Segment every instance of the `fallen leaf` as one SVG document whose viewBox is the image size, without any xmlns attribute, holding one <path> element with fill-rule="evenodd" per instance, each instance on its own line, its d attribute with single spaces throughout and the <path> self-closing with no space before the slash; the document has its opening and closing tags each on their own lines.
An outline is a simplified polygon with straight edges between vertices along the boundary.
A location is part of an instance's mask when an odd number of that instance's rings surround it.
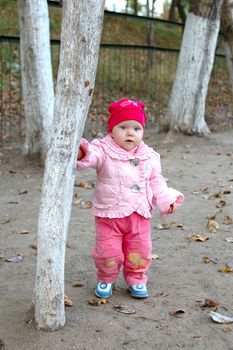
<svg viewBox="0 0 233 350">
<path fill-rule="evenodd" d="M 233 237 L 229 237 L 225 238 L 225 241 L 229 243 L 233 243 Z"/>
<path fill-rule="evenodd" d="M 223 330 L 225 333 L 229 333 L 232 332 L 232 327 L 231 326 L 227 326 L 225 325 L 223 329 Z"/>
<path fill-rule="evenodd" d="M 156 296 L 156 297 L 160 298 L 158 297 L 165 297 L 169 295 L 169 293 L 167 292 L 159 292 L 161 293 L 157 293 Z"/>
<path fill-rule="evenodd" d="M 87 189 L 92 189 L 96 186 L 92 183 L 86 182 L 82 181 L 82 182 L 75 183 L 75 186 L 80 187 Z"/>
<path fill-rule="evenodd" d="M 175 309 L 173 310 L 172 310 L 168 313 L 173 316 L 179 315 L 185 313 L 185 310 L 183 309 Z"/>
<path fill-rule="evenodd" d="M 215 301 L 216 300 L 208 299 L 209 298 L 205 299 L 197 300 L 198 305 L 201 307 L 213 307 L 215 308 L 219 306 L 220 305 L 219 302 Z"/>
<path fill-rule="evenodd" d="M 229 190 L 225 190 L 224 189 L 223 194 L 231 194 L 231 191 Z"/>
<path fill-rule="evenodd" d="M 219 229 L 219 225 L 217 221 L 212 219 L 208 219 L 207 226 L 208 230 L 212 232 L 217 232 L 215 231 Z"/>
<path fill-rule="evenodd" d="M 6 257 L 2 254 L 0 254 L 0 260 L 4 260 L 5 258 Z"/>
<path fill-rule="evenodd" d="M 64 295 L 64 302 L 65 306 L 72 307 L 73 305 L 73 301 L 66 295 Z"/>
<path fill-rule="evenodd" d="M 80 204 L 82 201 L 82 197 L 80 195 L 76 194 L 75 193 L 73 203 L 76 205 Z"/>
<path fill-rule="evenodd" d="M 7 216 L 1 220 L 1 224 L 6 224 L 10 222 L 10 218 L 7 214 Z"/>
<path fill-rule="evenodd" d="M 37 250 L 37 244 L 31 244 L 30 247 L 35 250 Z"/>
<path fill-rule="evenodd" d="M 20 234 L 29 234 L 30 232 L 28 230 L 24 229 L 18 232 Z"/>
<path fill-rule="evenodd" d="M 15 169 L 11 169 L 10 168 L 9 173 L 15 174 L 17 171 Z"/>
<path fill-rule="evenodd" d="M 219 272 L 225 273 L 229 273 L 233 272 L 233 269 L 227 265 L 226 265 L 222 267 L 217 270 Z"/>
<path fill-rule="evenodd" d="M 78 282 L 74 284 L 71 286 L 75 288 L 80 288 L 84 286 L 84 283 Z"/>
<path fill-rule="evenodd" d="M 219 208 L 223 208 L 226 204 L 227 203 L 223 200 L 220 200 L 218 204 L 216 204 L 216 207 Z"/>
<path fill-rule="evenodd" d="M 158 255 L 154 254 L 152 254 L 152 260 L 158 260 L 160 257 Z"/>
<path fill-rule="evenodd" d="M 15 263 L 22 261 L 23 257 L 24 257 L 22 253 L 18 253 L 17 255 L 9 258 L 6 258 L 6 261 L 9 262 L 17 262 Z"/>
<path fill-rule="evenodd" d="M 233 224 L 233 221 L 231 217 L 230 216 L 226 216 L 224 219 L 224 222 L 222 222 L 226 225 L 230 225 Z"/>
<path fill-rule="evenodd" d="M 196 241 L 200 241 L 203 242 L 209 239 L 209 236 L 204 236 L 200 234 L 191 234 L 193 235 L 189 236 L 189 239 Z"/>
<path fill-rule="evenodd" d="M 128 314 L 132 314 L 136 313 L 136 310 L 130 309 L 127 305 L 123 305 L 118 304 L 114 305 L 114 309 L 117 311 L 121 313 Z"/>
<path fill-rule="evenodd" d="M 20 195 L 28 193 L 27 189 L 23 188 L 21 189 L 20 189 L 18 194 Z"/>
<path fill-rule="evenodd" d="M 73 247 L 72 246 L 71 243 L 67 241 L 66 243 L 66 247 L 69 248 Z"/>
<path fill-rule="evenodd" d="M 186 227 L 182 224 L 177 224 L 177 228 L 181 228 L 182 230 L 186 230 Z"/>
<path fill-rule="evenodd" d="M 217 264 L 217 260 L 216 262 L 217 259 L 214 260 L 209 258 L 208 256 L 204 256 L 203 258 L 203 262 L 206 263 L 211 263 L 209 262 L 216 264 Z"/>
<path fill-rule="evenodd" d="M 173 223 L 164 223 L 162 224 L 158 224 L 157 227 L 158 230 L 166 230 L 171 228 Z"/>
<path fill-rule="evenodd" d="M 92 206 L 92 202 L 90 201 L 85 201 L 87 202 L 83 201 L 81 203 L 81 208 L 84 209 L 90 209 Z"/>
<path fill-rule="evenodd" d="M 88 300 L 88 304 L 95 306 L 98 306 L 102 304 L 105 304 L 109 302 L 108 299 L 102 298 L 97 300 L 96 299 L 92 299 Z"/>
<path fill-rule="evenodd" d="M 222 192 L 221 191 L 216 193 L 215 193 L 209 196 L 208 199 L 213 200 L 211 199 L 221 198 Z"/>
<path fill-rule="evenodd" d="M 213 311 L 210 311 L 209 315 L 212 320 L 218 323 L 223 324 L 233 323 L 233 317 L 229 317 L 218 313 Z"/>
</svg>

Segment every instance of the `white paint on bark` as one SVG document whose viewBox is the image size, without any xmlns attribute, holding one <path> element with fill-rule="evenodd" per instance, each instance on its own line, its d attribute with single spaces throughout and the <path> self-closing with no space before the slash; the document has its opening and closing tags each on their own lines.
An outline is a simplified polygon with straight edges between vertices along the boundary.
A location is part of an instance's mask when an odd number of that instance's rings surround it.
<svg viewBox="0 0 233 350">
<path fill-rule="evenodd" d="M 168 115 L 170 119 L 170 129 L 190 134 L 195 134 L 204 135 L 209 133 L 209 129 L 205 121 L 205 106 L 206 98 L 210 76 L 213 67 L 216 45 L 220 24 L 220 20 L 212 20 L 194 15 L 193 13 L 189 13 L 187 17 L 178 63 L 176 75 L 172 89 L 168 107 Z"/>
<path fill-rule="evenodd" d="M 70 0 L 63 3 L 63 12 L 60 61 L 56 91 L 54 114 L 54 131 L 51 146 L 48 153 L 45 170 L 38 227 L 38 253 L 35 292 L 35 317 L 37 328 L 52 331 L 61 327 L 65 324 L 64 298 L 64 271 L 66 242 L 71 209 L 73 189 L 75 176 L 75 165 L 78 148 L 93 93 L 99 50 L 104 9 L 104 1 L 86 0 Z"/>
<path fill-rule="evenodd" d="M 25 153 L 29 156 L 39 155 L 44 160 L 51 141 L 54 100 L 54 95 L 52 71 L 51 61 L 50 46 L 48 7 L 46 0 L 18 0 L 20 32 L 20 51 L 21 63 L 22 87 L 24 107 L 26 122 Z"/>
</svg>

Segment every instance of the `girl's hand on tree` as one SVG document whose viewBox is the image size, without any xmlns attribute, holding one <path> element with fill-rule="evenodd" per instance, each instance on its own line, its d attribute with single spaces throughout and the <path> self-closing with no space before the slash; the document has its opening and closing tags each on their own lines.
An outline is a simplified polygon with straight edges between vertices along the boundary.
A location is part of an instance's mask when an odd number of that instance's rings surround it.
<svg viewBox="0 0 233 350">
<path fill-rule="evenodd" d="M 81 160 L 85 155 L 84 151 L 80 148 L 79 149 L 77 157 L 77 160 Z"/>
<path fill-rule="evenodd" d="M 175 212 L 177 208 L 177 204 L 175 202 L 171 204 L 169 209 L 168 212 L 170 214 L 174 213 Z"/>
</svg>

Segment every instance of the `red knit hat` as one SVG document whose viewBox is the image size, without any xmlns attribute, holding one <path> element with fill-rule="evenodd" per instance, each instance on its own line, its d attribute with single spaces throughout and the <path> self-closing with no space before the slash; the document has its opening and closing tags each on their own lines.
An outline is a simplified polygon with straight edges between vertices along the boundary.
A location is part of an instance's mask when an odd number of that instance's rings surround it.
<svg viewBox="0 0 233 350">
<path fill-rule="evenodd" d="M 110 115 L 108 121 L 108 132 L 111 132 L 113 127 L 120 123 L 124 121 L 131 120 L 135 120 L 139 122 L 143 127 L 144 128 L 146 121 L 146 116 L 143 110 L 145 105 L 141 102 L 139 102 L 132 100 L 124 98 L 109 105 L 108 109 L 110 113 Z"/>
</svg>

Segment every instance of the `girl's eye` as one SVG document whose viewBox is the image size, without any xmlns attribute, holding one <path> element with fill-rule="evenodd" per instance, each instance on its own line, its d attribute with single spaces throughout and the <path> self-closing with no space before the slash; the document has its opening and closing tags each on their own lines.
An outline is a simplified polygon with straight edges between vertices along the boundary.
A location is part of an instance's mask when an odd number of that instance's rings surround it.
<svg viewBox="0 0 233 350">
<path fill-rule="evenodd" d="M 136 131 L 138 131 L 142 129 L 140 127 L 136 127 L 135 130 Z"/>
<path fill-rule="evenodd" d="M 125 130 L 126 127 L 124 126 L 119 127 L 124 130 Z"/>
</svg>

